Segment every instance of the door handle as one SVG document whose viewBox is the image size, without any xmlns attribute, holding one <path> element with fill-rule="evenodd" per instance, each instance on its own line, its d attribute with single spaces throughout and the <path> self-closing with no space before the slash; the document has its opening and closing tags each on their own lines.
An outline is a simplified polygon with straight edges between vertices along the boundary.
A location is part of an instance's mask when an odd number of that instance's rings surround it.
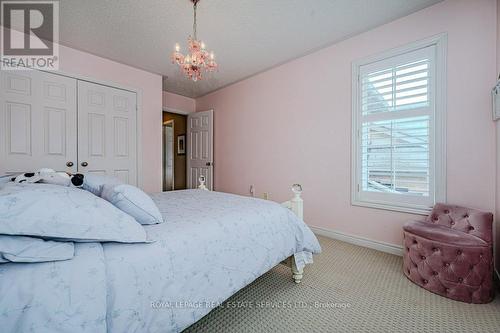
<svg viewBox="0 0 500 333">
<path fill-rule="evenodd" d="M 71 167 L 75 164 L 73 162 L 69 161 L 66 163 L 67 168 L 68 167 Z"/>
<path fill-rule="evenodd" d="M 210 166 L 213 164 L 210 162 L 206 162 L 206 166 Z"/>
<path fill-rule="evenodd" d="M 88 163 L 86 162 L 82 162 L 81 165 L 83 167 L 87 167 L 88 165 Z"/>
</svg>

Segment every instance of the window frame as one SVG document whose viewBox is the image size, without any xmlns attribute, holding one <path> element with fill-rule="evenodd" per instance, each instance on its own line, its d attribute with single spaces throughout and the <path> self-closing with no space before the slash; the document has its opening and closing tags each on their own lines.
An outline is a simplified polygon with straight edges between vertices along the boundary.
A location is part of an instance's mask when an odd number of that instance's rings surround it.
<svg viewBox="0 0 500 333">
<path fill-rule="evenodd" d="M 425 215 L 429 213 L 435 202 L 446 202 L 446 68 L 447 34 L 444 33 L 359 60 L 352 63 L 352 114 L 351 165 L 351 205 L 358 206 Z M 430 126 L 429 139 L 430 143 L 429 152 L 431 158 L 429 188 L 429 196 L 431 196 L 427 202 L 419 197 L 401 194 L 392 194 L 362 191 L 361 159 L 362 160 L 361 143 L 362 126 L 361 119 L 366 116 L 362 115 L 361 102 L 360 75 L 362 66 L 366 66 L 379 61 L 393 62 L 395 57 L 403 57 L 407 54 L 409 58 L 420 50 L 431 46 L 435 46 L 434 71 L 436 76 L 429 86 L 429 93 L 434 94 L 431 99 Z M 404 111 L 408 115 L 412 111 Z M 394 119 L 390 115 L 387 119 Z"/>
</svg>

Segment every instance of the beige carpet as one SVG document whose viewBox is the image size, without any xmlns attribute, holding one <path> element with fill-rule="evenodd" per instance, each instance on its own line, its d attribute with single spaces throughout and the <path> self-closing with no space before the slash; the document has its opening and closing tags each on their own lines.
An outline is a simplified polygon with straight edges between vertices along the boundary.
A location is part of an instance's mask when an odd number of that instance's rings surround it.
<svg viewBox="0 0 500 333">
<path fill-rule="evenodd" d="M 281 265 L 276 267 L 233 296 L 222 306 L 217 308 L 189 328 L 184 332 L 400 332 L 448 332 L 459 333 L 500 332 L 500 295 L 491 303 L 483 305 L 472 305 L 446 299 L 426 291 L 413 284 L 403 276 L 401 269 L 402 261 L 400 257 L 326 238 L 320 237 L 323 253 L 315 257 L 315 264 L 306 267 L 304 279 L 300 285 L 295 285 L 292 281 L 289 269 Z"/>
</svg>

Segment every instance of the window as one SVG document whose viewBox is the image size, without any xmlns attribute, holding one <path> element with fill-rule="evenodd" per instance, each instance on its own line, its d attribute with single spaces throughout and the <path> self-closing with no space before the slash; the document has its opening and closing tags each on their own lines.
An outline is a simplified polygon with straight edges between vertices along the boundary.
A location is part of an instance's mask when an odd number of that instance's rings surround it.
<svg viewBox="0 0 500 333">
<path fill-rule="evenodd" d="M 443 96 L 445 72 L 445 36 L 441 35 L 358 63 L 353 64 L 353 154 L 352 204 L 357 205 L 416 213 L 427 213 L 436 201 L 445 201 L 444 115 L 445 109 Z"/>
</svg>

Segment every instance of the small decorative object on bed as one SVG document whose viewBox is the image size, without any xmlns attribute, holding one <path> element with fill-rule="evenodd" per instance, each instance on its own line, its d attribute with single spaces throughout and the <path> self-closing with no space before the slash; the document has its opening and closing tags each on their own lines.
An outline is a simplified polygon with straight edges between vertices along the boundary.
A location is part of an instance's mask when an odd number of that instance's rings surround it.
<svg viewBox="0 0 500 333">
<path fill-rule="evenodd" d="M 35 172 L 31 172 L 20 174 L 13 178 L 12 180 L 17 183 L 41 183 L 57 185 L 64 186 L 70 186 L 79 187 L 83 185 L 84 179 L 84 175 L 79 173 L 75 174 L 69 174 L 65 172 L 56 172 L 55 170 L 48 168 L 42 168 Z"/>
</svg>

